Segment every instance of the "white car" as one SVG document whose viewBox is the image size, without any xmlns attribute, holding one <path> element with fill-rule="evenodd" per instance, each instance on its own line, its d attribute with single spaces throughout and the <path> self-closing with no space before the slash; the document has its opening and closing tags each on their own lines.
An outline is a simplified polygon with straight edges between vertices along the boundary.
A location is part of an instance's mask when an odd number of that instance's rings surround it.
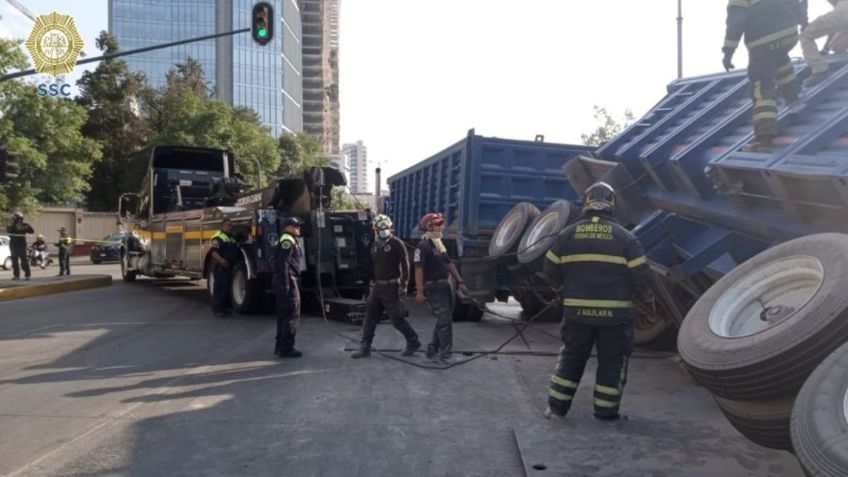
<svg viewBox="0 0 848 477">
<path fill-rule="evenodd" d="M 0 236 L 0 266 L 5 270 L 9 270 L 12 266 L 10 247 L 10 237 L 6 236 Z"/>
</svg>

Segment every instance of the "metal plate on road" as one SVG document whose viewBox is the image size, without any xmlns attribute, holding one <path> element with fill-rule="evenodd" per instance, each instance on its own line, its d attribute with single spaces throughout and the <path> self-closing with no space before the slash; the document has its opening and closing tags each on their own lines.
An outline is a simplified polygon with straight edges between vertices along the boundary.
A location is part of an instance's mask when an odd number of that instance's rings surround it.
<svg viewBox="0 0 848 477">
<path fill-rule="evenodd" d="M 513 430 L 527 477 L 576 476 L 637 476 L 672 477 L 681 475 L 703 477 L 750 477 L 766 475 L 792 477 L 802 477 L 788 453 L 766 449 L 749 442 L 741 436 L 730 437 L 709 423 L 633 417 L 629 420 L 611 423 L 595 421 L 590 410 L 588 416 L 573 411 L 575 416 L 569 415 L 565 421 L 546 421 L 540 412 L 539 422 L 516 426 Z"/>
</svg>

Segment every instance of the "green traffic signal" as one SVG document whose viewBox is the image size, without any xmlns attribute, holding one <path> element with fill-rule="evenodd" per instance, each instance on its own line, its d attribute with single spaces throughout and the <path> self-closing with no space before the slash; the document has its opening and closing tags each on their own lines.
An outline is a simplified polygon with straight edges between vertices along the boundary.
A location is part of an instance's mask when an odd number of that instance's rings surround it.
<svg viewBox="0 0 848 477">
<path fill-rule="evenodd" d="M 253 6 L 251 21 L 252 27 L 252 35 L 254 40 L 260 45 L 266 45 L 272 40 L 273 34 L 274 17 L 272 5 L 267 2 L 259 2 Z"/>
</svg>

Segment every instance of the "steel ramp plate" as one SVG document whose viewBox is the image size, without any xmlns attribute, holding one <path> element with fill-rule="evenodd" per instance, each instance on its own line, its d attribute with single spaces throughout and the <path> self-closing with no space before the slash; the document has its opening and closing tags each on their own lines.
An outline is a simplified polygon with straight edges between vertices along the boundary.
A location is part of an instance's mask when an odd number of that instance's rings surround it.
<svg viewBox="0 0 848 477">
<path fill-rule="evenodd" d="M 546 421 L 540 412 L 539 421 L 512 428 L 527 477 L 579 476 L 724 477 L 784 476 L 789 477 L 804 477 L 790 453 L 763 448 L 749 442 L 738 434 L 732 435 L 710 422 L 660 420 L 653 418 L 632 417 L 628 420 L 613 423 L 596 421 L 590 414 L 572 410 L 575 416 L 569 415 L 565 421 L 556 420 Z"/>
</svg>

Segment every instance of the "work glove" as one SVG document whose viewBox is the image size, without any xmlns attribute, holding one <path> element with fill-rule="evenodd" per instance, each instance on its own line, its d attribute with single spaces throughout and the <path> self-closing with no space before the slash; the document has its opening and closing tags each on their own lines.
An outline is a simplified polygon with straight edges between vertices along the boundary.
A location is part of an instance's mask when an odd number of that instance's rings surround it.
<svg viewBox="0 0 848 477">
<path fill-rule="evenodd" d="M 734 69 L 735 69 L 735 67 L 732 62 L 733 52 L 734 51 L 726 51 L 725 50 L 724 55 L 722 62 L 723 66 L 724 67 L 726 72 L 728 72 Z"/>
</svg>

